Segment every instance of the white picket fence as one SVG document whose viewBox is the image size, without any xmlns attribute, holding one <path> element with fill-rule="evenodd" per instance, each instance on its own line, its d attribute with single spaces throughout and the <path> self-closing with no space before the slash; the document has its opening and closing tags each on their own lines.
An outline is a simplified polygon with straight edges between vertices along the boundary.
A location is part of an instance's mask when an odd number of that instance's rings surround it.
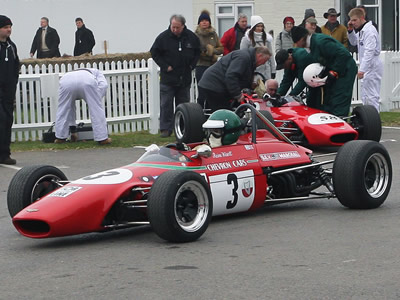
<svg viewBox="0 0 400 300">
<path fill-rule="evenodd" d="M 61 65 L 45 67 L 22 67 L 16 95 L 16 106 L 12 137 L 13 141 L 41 140 L 43 132 L 48 130 L 55 121 L 58 99 L 58 80 L 66 72 L 80 68 L 97 68 L 103 71 L 109 83 L 109 87 L 104 100 L 104 104 L 109 133 L 120 133 L 147 130 L 155 135 L 159 129 L 159 72 L 158 67 L 153 60 L 147 60 L 112 63 Z M 384 62 L 384 73 L 381 92 L 381 111 L 387 111 L 400 108 L 400 52 L 382 52 L 381 57 Z M 90 125 L 90 118 L 87 107 L 86 102 L 79 99 L 76 103 L 76 110 L 77 122 L 83 122 Z M 353 91 L 352 105 L 360 104 L 360 90 L 359 81 L 356 79 Z M 194 80 L 191 90 L 191 101 L 195 101 L 197 92 Z M 279 82 L 283 73 L 278 73 L 277 78 Z"/>
<path fill-rule="evenodd" d="M 22 141 L 42 139 L 42 133 L 50 128 L 55 121 L 58 99 L 58 79 L 66 72 L 80 68 L 97 68 L 103 72 L 109 83 L 109 87 L 104 100 L 104 104 L 109 133 L 121 133 L 148 130 L 152 133 L 157 133 L 159 126 L 159 74 L 158 67 L 153 60 L 148 60 L 111 63 L 62 65 L 35 67 L 22 67 L 16 95 L 16 104 L 12 140 Z M 76 103 L 76 110 L 77 122 L 91 123 L 88 109 L 85 101 L 79 99 Z"/>
</svg>

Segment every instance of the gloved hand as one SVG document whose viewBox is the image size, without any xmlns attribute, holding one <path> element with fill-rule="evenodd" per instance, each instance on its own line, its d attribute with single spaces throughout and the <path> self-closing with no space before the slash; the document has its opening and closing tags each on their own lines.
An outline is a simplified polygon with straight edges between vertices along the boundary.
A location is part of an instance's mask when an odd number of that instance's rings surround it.
<svg viewBox="0 0 400 300">
<path fill-rule="evenodd" d="M 213 56 L 214 52 L 214 46 L 210 45 L 212 44 L 208 44 L 206 45 L 207 51 L 207 56 Z"/>
<path fill-rule="evenodd" d="M 276 73 L 271 73 L 271 78 L 274 79 L 276 78 Z"/>
<path fill-rule="evenodd" d="M 334 71 L 332 71 L 332 70 L 328 72 L 326 81 L 325 85 L 328 87 L 332 86 L 336 81 L 338 77 L 338 73 Z"/>
</svg>

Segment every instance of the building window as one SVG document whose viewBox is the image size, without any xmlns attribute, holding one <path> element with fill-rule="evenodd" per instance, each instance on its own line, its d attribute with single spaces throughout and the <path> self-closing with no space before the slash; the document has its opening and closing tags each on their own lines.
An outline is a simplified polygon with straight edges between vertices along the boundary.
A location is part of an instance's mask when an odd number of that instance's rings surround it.
<svg viewBox="0 0 400 300">
<path fill-rule="evenodd" d="M 240 2 L 234 2 L 236 3 L 228 2 L 218 2 L 214 5 L 216 5 L 215 14 L 217 22 L 216 23 L 216 30 L 220 38 L 229 28 L 233 27 L 237 20 L 239 13 L 243 13 L 247 15 L 249 22 L 250 18 L 253 14 L 254 5 L 254 1 L 242 1 Z"/>
</svg>

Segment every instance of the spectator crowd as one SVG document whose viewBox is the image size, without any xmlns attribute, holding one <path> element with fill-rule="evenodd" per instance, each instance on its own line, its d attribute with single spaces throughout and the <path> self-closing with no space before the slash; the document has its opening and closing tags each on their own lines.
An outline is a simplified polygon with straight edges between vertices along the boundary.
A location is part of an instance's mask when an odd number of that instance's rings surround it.
<svg viewBox="0 0 400 300">
<path fill-rule="evenodd" d="M 277 97 L 288 94 L 295 96 L 307 90 L 307 105 L 340 116 L 346 116 L 349 112 L 354 81 L 356 77 L 361 81 L 361 96 L 363 103 L 373 105 L 379 112 L 379 97 L 383 66 L 379 58 L 380 50 L 380 41 L 377 25 L 367 19 L 365 7 L 361 5 L 349 11 L 349 22 L 345 25 L 339 23 L 338 18 L 341 13 L 330 7 L 322 16 L 328 21 L 319 28 L 314 10 L 310 8 L 305 9 L 304 18 L 298 26 L 292 16 L 283 17 L 283 30 L 274 36 L 261 16 L 240 14 L 234 26 L 226 31 L 220 38 L 212 24 L 210 13 L 206 10 L 201 11 L 194 33 L 187 28 L 184 16 L 177 14 L 170 17 L 168 28 L 157 36 L 150 50 L 152 57 L 160 68 L 160 128 L 162 137 L 169 137 L 173 131 L 173 114 L 176 106 L 190 100 L 190 87 L 194 70 L 198 88 L 197 102 L 203 107 L 213 111 L 223 108 L 229 108 L 234 101 L 240 102 L 244 96 L 241 90 L 258 88 Z M 10 157 L 10 141 L 16 85 L 18 81 L 19 63 L 16 46 L 10 39 L 12 23 L 8 17 L 0 15 L 0 163 L 15 164 L 15 160 Z M 104 77 L 91 69 L 87 69 L 82 72 L 68 75 L 69 81 L 65 78 L 65 84 L 61 86 L 64 106 L 59 108 L 59 120 L 63 120 L 63 124 L 56 124 L 57 143 L 67 140 L 69 123 L 74 122 L 74 116 L 70 113 L 73 109 L 73 102 L 77 96 L 86 98 L 98 128 L 94 128 L 96 141 L 102 144 L 110 144 L 101 103 L 101 98 L 107 86 L 102 87 L 102 93 L 97 93 L 97 81 L 91 79 Z M 30 51 L 30 57 L 45 58 L 59 57 L 60 38 L 55 28 L 50 27 L 48 17 L 41 17 L 40 26 L 35 33 Z M 94 33 L 84 25 L 83 18 L 77 17 L 75 21 L 76 26 L 74 56 L 91 54 L 95 43 Z M 349 49 L 358 49 L 360 65 L 358 69 Z M 83 78 L 87 78 L 87 82 L 94 81 L 78 88 L 71 87 Z M 275 79 L 277 70 L 283 69 L 283 79 L 279 84 Z"/>
</svg>

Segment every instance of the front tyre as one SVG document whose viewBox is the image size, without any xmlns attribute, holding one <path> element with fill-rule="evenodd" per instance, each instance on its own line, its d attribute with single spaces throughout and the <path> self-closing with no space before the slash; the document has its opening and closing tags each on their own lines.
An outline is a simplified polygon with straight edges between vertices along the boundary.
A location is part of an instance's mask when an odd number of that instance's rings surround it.
<svg viewBox="0 0 400 300">
<path fill-rule="evenodd" d="M 16 173 L 10 182 L 7 195 L 7 203 L 10 216 L 13 217 L 20 211 L 29 205 L 43 197 L 61 186 L 60 181 L 66 181 L 67 178 L 63 172 L 54 166 L 44 165 L 31 165 L 23 168 Z"/>
<path fill-rule="evenodd" d="M 354 108 L 352 114 L 353 116 L 351 120 L 351 126 L 359 133 L 358 140 L 370 140 L 374 141 L 379 142 L 381 137 L 382 132 L 382 128 L 380 116 L 377 110 L 373 106 L 369 105 L 362 105 Z"/>
<path fill-rule="evenodd" d="M 386 149 L 378 142 L 362 140 L 356 141 L 350 141 L 340 148 L 337 154 L 333 168 L 333 183 L 336 195 L 340 203 L 346 207 L 356 209 L 370 209 L 379 207 L 386 199 L 390 190 L 392 179 L 392 166 L 390 157 Z"/>
<path fill-rule="evenodd" d="M 210 191 L 208 185 L 202 176 L 194 172 L 182 170 L 172 170 L 164 173 L 157 178 L 151 189 L 147 204 L 149 222 L 156 233 L 161 238 L 171 242 L 191 242 L 197 240 L 206 231 L 212 216 L 213 203 Z"/>
</svg>

